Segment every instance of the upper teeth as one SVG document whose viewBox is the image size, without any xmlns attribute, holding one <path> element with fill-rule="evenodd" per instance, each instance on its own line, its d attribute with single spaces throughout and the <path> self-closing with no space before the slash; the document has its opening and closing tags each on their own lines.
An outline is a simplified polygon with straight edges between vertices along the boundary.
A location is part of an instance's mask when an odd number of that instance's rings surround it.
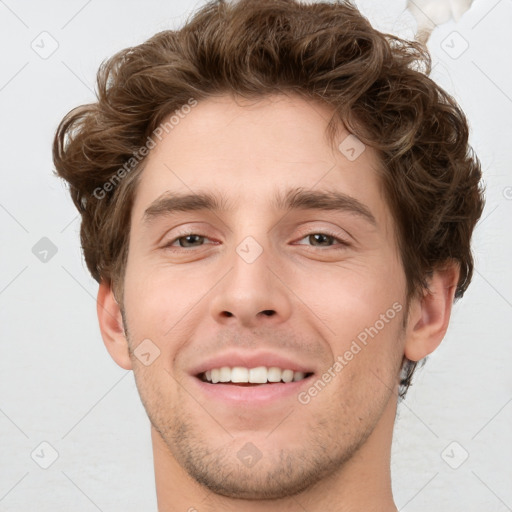
<svg viewBox="0 0 512 512">
<path fill-rule="evenodd" d="M 205 377 L 208 382 L 216 383 L 220 382 L 249 383 L 286 382 L 297 381 L 304 379 L 305 373 L 298 371 L 294 371 L 290 369 L 283 369 L 276 367 L 266 367 L 262 366 L 253 368 L 239 367 L 223 367 L 209 370 L 205 372 Z"/>
</svg>

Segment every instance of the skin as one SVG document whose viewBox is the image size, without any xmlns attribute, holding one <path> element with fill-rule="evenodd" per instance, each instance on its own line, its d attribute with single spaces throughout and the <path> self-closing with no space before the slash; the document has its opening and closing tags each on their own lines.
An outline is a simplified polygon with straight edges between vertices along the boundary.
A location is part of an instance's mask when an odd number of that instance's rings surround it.
<svg viewBox="0 0 512 512">
<path fill-rule="evenodd" d="M 406 281 L 395 237 L 395 225 L 379 182 L 377 154 L 368 146 L 353 162 L 326 141 L 325 130 L 331 114 L 329 107 L 282 94 L 251 101 L 224 96 L 203 100 L 153 148 L 145 163 L 132 212 L 129 249 L 122 304 L 118 304 L 109 283 L 100 283 L 97 309 L 102 336 L 109 353 L 121 367 L 133 370 L 141 398 L 150 420 L 159 511 L 389 511 L 396 511 L 391 491 L 390 450 L 397 403 L 398 375 L 404 354 L 411 360 L 421 360 L 439 345 L 447 329 L 458 273 L 455 264 L 434 272 L 427 291 L 411 300 L 406 309 Z M 349 348 L 358 335 L 394 306 L 399 310 L 308 403 L 301 403 L 296 394 L 258 406 L 249 401 L 236 407 L 205 396 L 190 371 L 204 360 L 230 349 L 253 351 L 269 350 L 310 366 L 317 381 Z M 342 192 L 362 202 L 375 218 L 375 226 L 360 215 L 345 211 L 277 210 L 270 205 L 275 192 L 291 188 Z M 229 210 L 178 212 L 143 223 L 145 209 L 165 191 L 180 193 L 206 191 L 224 195 Z M 257 259 L 248 264 L 235 249 L 249 235 L 263 250 Z M 161 353 L 150 365 L 144 365 L 133 352 L 147 338 Z M 236 456 L 247 442 L 255 446 L 262 458 L 250 468 Z M 206 237 L 177 240 L 183 231 Z M 349 134 L 340 130 L 336 146 Z M 314 234 L 334 232 L 334 238 Z M 311 381 L 301 391 L 311 388 Z"/>
</svg>

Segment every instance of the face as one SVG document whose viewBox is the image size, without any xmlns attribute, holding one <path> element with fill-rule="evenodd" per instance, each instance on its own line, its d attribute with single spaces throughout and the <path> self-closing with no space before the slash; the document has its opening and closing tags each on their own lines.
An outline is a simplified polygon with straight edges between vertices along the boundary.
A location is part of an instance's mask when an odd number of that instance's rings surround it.
<svg viewBox="0 0 512 512">
<path fill-rule="evenodd" d="M 377 427 L 389 402 L 395 398 L 397 378 L 403 355 L 403 327 L 406 283 L 395 241 L 393 221 L 378 179 L 376 154 L 367 146 L 361 154 L 330 147 L 324 133 L 331 114 L 328 108 L 294 97 L 277 95 L 253 102 L 224 96 L 201 101 L 152 150 L 141 176 L 132 213 L 129 252 L 125 276 L 123 314 L 138 391 L 152 424 L 172 458 L 197 481 L 221 495 L 251 499 L 277 498 L 291 495 L 338 471 L 362 446 Z M 341 130 L 336 145 L 342 143 L 350 133 Z"/>
</svg>

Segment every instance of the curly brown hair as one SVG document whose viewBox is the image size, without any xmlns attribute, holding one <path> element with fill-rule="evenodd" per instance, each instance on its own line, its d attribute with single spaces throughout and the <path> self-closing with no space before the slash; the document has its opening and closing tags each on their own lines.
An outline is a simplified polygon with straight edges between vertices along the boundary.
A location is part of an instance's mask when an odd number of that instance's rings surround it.
<svg viewBox="0 0 512 512">
<path fill-rule="evenodd" d="M 57 174 L 69 183 L 71 196 L 81 215 L 81 242 L 86 263 L 95 280 L 109 282 L 121 303 L 129 242 L 130 212 L 145 159 L 142 149 L 164 120 L 185 105 L 216 95 L 228 94 L 257 99 L 277 92 L 299 94 L 308 100 L 326 103 L 333 112 L 326 132 L 332 145 L 341 123 L 378 154 L 381 165 L 381 179 L 397 229 L 397 239 L 407 280 L 407 298 L 426 289 L 429 273 L 449 261 L 456 261 L 461 268 L 455 298 L 462 296 L 470 282 L 474 268 L 470 245 L 472 231 L 484 207 L 480 162 L 468 144 L 468 122 L 456 101 L 430 78 L 431 58 L 425 45 L 376 31 L 350 0 L 302 4 L 294 0 L 240 0 L 236 2 L 212 0 L 195 13 L 180 30 L 164 30 L 138 46 L 126 48 L 101 64 L 97 76 L 97 102 L 75 108 L 62 119 L 55 136 L 52 154 Z M 403 359 L 400 396 L 405 397 L 416 363 Z"/>
</svg>

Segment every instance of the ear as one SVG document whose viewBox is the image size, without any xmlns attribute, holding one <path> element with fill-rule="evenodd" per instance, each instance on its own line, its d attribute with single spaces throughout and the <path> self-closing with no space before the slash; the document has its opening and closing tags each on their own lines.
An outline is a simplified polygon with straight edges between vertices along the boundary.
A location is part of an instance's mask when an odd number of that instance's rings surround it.
<svg viewBox="0 0 512 512">
<path fill-rule="evenodd" d="M 121 367 L 127 370 L 132 370 L 132 365 L 128 348 L 128 343 L 124 329 L 122 320 L 121 309 L 114 296 L 110 283 L 102 280 L 99 286 L 97 298 L 97 312 L 101 334 L 105 345 L 109 353 L 115 362 Z"/>
<path fill-rule="evenodd" d="M 439 345 L 444 337 L 448 327 L 453 302 L 460 271 L 458 263 L 454 261 L 450 261 L 442 268 L 435 270 L 428 282 L 428 289 L 419 297 L 412 300 L 410 305 L 405 348 L 405 356 L 412 361 L 419 361 L 435 350 Z"/>
</svg>

